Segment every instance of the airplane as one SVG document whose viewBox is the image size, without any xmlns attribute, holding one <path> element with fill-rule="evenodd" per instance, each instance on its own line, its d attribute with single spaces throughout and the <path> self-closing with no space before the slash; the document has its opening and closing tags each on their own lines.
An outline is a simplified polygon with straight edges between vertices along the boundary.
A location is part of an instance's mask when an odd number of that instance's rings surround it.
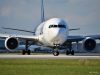
<svg viewBox="0 0 100 75">
<path fill-rule="evenodd" d="M 14 34 L 16 35 L 6 34 L 0 34 L 0 38 L 3 39 L 5 39 L 5 46 L 8 50 L 12 50 L 16 49 L 19 45 L 20 40 L 21 41 L 24 41 L 25 43 L 25 50 L 22 50 L 22 54 L 25 55 L 27 53 L 29 56 L 31 52 L 29 49 L 29 46 L 34 45 L 40 45 L 45 47 L 49 47 L 53 49 L 52 53 L 53 53 L 54 56 L 58 56 L 59 54 L 59 49 L 64 48 L 65 48 L 66 52 L 66 55 L 70 55 L 68 54 L 74 55 L 74 50 L 72 50 L 72 43 L 75 42 L 78 44 L 78 42 L 82 41 L 83 42 L 82 45 L 83 43 L 83 48 L 90 52 L 95 49 L 96 45 L 96 41 L 94 40 L 99 39 L 100 39 L 100 35 L 96 35 L 82 36 L 69 36 L 69 31 L 75 30 L 79 30 L 79 28 L 73 29 L 69 29 L 68 25 L 66 21 L 60 18 L 52 18 L 48 20 L 45 20 L 44 15 L 44 7 L 43 0 L 41 0 L 41 24 L 37 27 L 35 32 L 24 30 L 13 28 L 11 28 L 3 27 L 3 29 L 15 30 L 19 31 L 28 32 L 33 34 L 33 33 L 35 34 L 31 36 L 29 35 L 18 35 Z"/>
</svg>

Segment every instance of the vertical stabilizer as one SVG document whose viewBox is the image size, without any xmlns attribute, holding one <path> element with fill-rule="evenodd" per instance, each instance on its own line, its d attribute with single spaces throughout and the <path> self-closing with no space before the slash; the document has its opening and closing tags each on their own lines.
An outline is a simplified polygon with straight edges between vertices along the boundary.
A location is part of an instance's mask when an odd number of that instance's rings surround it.
<svg viewBox="0 0 100 75">
<path fill-rule="evenodd" d="M 41 22 L 44 22 L 45 21 L 44 12 L 44 2 L 45 1 L 41 0 Z"/>
</svg>

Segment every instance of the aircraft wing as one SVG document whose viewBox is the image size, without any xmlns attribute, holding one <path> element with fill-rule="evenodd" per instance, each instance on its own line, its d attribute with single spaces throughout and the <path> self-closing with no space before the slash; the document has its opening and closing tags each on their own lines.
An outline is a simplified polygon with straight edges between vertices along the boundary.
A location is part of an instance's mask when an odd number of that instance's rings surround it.
<svg viewBox="0 0 100 75">
<path fill-rule="evenodd" d="M 5 39 L 9 37 L 14 37 L 20 39 L 31 40 L 35 41 L 33 40 L 38 40 L 38 36 L 33 35 L 35 36 L 30 35 L 32 36 L 28 35 L 21 35 L 9 34 L 0 34 L 0 38 L 3 39 Z"/>
<path fill-rule="evenodd" d="M 86 36 L 68 36 L 68 37 L 67 41 L 76 42 L 77 41 L 81 41 L 86 38 L 89 37 L 95 39 L 100 39 L 100 35 L 90 35 Z"/>
<path fill-rule="evenodd" d="M 8 30 L 6 29 L 10 30 L 14 30 L 24 32 L 26 32 L 34 34 L 36 33 L 31 31 L 21 29 L 11 28 L 2 27 L 2 29 L 4 29 Z"/>
<path fill-rule="evenodd" d="M 39 41 L 38 36 L 34 36 L 26 35 L 22 35 L 8 34 L 0 34 L 0 39 L 5 40 L 5 45 L 6 49 L 11 50 L 12 50 L 16 49 L 19 45 L 19 41 L 22 42 L 20 41 L 25 42 L 25 50 L 27 50 L 29 46 L 29 45 L 37 43 Z M 24 51 L 23 54 L 25 53 Z M 30 41 L 30 42 L 29 43 L 29 41 Z M 30 55 L 30 52 L 29 53 Z"/>
<path fill-rule="evenodd" d="M 89 35 L 84 37 L 91 37 L 95 39 L 100 39 L 100 35 Z"/>
<path fill-rule="evenodd" d="M 84 36 L 68 36 L 67 42 L 68 41 L 74 42 L 77 41 L 82 41 L 84 38 Z"/>
<path fill-rule="evenodd" d="M 0 39 L 4 39 L 10 36 L 7 34 L 8 35 L 4 34 L 0 34 Z"/>
</svg>

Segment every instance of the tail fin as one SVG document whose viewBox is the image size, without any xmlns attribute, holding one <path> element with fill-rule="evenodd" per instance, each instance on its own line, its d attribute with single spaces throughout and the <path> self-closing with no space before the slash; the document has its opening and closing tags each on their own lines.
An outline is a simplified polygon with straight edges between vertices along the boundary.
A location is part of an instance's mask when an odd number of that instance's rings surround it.
<svg viewBox="0 0 100 75">
<path fill-rule="evenodd" d="M 45 1 L 41 0 L 41 22 L 44 22 L 45 21 L 44 12 L 44 2 Z"/>
</svg>

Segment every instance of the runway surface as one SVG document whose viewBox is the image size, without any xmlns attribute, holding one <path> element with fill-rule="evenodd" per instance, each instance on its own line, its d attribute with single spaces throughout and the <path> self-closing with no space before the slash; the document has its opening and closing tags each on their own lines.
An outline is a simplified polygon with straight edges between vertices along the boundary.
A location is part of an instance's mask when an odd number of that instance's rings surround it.
<svg viewBox="0 0 100 75">
<path fill-rule="evenodd" d="M 22 59 L 20 58 L 25 58 L 38 59 L 100 59 L 100 56 L 71 56 L 61 55 L 57 56 L 49 55 L 0 55 L 0 59 L 12 59 L 17 58 Z"/>
</svg>

